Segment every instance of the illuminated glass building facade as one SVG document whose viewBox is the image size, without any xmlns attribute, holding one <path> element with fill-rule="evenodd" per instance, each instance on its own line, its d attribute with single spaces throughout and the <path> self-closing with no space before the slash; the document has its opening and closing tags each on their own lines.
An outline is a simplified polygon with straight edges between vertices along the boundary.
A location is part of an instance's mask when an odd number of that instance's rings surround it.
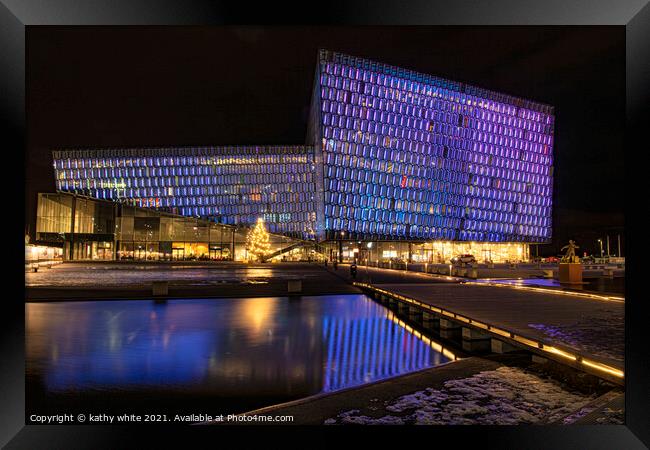
<svg viewBox="0 0 650 450">
<path fill-rule="evenodd" d="M 389 242 L 388 247 L 375 246 L 381 258 L 413 258 L 414 250 L 395 250 L 401 241 L 421 246 L 421 261 L 444 262 L 455 253 L 472 253 L 484 260 L 519 260 L 528 258 L 529 244 L 548 242 L 551 238 L 554 112 L 551 106 L 347 55 L 321 50 L 318 55 L 306 145 L 135 149 L 61 150 L 53 152 L 57 190 L 172 212 L 230 225 L 250 225 L 263 216 L 271 232 L 307 239 L 339 243 L 329 250 L 340 255 L 346 251 L 341 242 Z M 357 245 L 355 259 L 364 246 Z M 353 257 L 351 245 L 347 255 Z"/>
<path fill-rule="evenodd" d="M 341 232 L 351 234 L 353 238 L 503 242 L 547 242 L 551 236 L 553 137 L 554 116 L 552 107 L 478 88 L 362 59 L 327 51 L 320 51 L 317 69 L 309 134 L 312 144 L 319 149 L 323 167 L 324 229 L 331 239 Z"/>
<path fill-rule="evenodd" d="M 198 218 L 177 215 L 149 208 L 144 208 L 62 192 L 54 193 L 39 193 L 36 226 L 36 241 L 61 248 L 63 260 L 113 260 L 200 261 L 247 260 L 250 256 L 246 248 L 247 228 L 221 224 Z M 269 241 L 271 252 L 278 252 L 302 241 L 279 234 L 271 234 Z M 296 248 L 277 256 L 277 260 L 308 260 L 309 254 L 304 248 Z"/>
<path fill-rule="evenodd" d="M 270 232 L 305 238 L 313 237 L 315 221 L 314 182 L 315 167 L 313 149 L 306 146 L 240 146 L 234 147 L 206 147 L 76 150 L 55 151 L 53 155 L 57 189 L 96 198 L 124 202 L 141 207 L 158 209 L 185 216 L 206 218 L 214 222 L 232 225 L 254 224 L 258 217 L 264 217 Z"/>
</svg>

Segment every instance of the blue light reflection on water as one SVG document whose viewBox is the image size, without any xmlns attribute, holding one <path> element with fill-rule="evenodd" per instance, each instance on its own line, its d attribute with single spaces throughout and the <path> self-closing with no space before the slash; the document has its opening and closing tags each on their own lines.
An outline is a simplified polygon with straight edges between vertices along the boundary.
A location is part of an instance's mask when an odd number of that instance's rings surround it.
<svg viewBox="0 0 650 450">
<path fill-rule="evenodd" d="M 358 385 L 444 363 L 449 359 L 390 319 L 388 311 L 365 296 L 342 296 L 304 297 L 298 301 L 285 298 L 257 298 L 221 300 L 173 300 L 161 305 L 146 301 L 30 303 L 26 305 L 26 353 L 27 373 L 41 378 L 47 390 L 54 393 L 93 391 L 134 391 L 152 388 L 174 392 L 190 391 L 234 395 L 274 394 L 279 395 L 312 394 L 332 391 Z"/>
</svg>

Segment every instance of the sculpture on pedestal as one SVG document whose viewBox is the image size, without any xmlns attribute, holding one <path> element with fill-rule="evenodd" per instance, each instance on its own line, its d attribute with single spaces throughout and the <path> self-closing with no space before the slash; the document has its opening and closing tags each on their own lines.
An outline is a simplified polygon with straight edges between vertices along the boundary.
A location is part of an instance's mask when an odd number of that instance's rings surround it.
<svg viewBox="0 0 650 450">
<path fill-rule="evenodd" d="M 561 251 L 567 249 L 565 256 L 563 256 L 561 262 L 568 263 L 579 263 L 580 261 L 576 255 L 575 250 L 581 247 L 577 246 L 573 240 L 569 240 L 569 244 L 561 248 Z"/>
</svg>

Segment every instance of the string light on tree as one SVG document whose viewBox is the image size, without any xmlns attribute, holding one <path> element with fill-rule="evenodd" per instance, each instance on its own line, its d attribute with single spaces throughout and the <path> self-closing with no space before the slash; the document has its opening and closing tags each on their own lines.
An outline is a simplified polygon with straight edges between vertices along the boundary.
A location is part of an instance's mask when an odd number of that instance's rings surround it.
<svg viewBox="0 0 650 450">
<path fill-rule="evenodd" d="M 270 250 L 269 233 L 267 232 L 263 218 L 258 218 L 256 226 L 247 234 L 247 243 L 246 248 L 249 253 L 255 256 L 256 259 L 261 259 L 264 255 L 268 254 Z"/>
</svg>

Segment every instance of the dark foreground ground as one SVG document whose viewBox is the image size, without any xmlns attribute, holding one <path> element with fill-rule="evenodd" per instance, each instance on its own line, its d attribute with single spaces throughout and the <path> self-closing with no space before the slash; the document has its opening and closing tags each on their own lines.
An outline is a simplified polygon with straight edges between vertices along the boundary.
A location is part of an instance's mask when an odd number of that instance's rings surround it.
<svg viewBox="0 0 650 450">
<path fill-rule="evenodd" d="M 523 353 L 466 358 L 437 367 L 370 384 L 357 388 L 312 397 L 249 412 L 249 420 L 239 419 L 239 424 L 266 423 L 259 420 L 252 422 L 254 416 L 292 416 L 291 420 L 282 419 L 284 424 L 299 425 L 375 424 L 386 425 L 423 424 L 427 425 L 474 424 L 499 425 L 532 424 L 565 424 L 578 423 L 588 416 L 592 423 L 615 423 L 622 420 L 622 410 L 619 415 L 603 413 L 606 408 L 622 398 L 622 392 L 613 386 L 594 377 L 578 377 L 556 365 L 532 364 L 529 355 Z"/>
</svg>

